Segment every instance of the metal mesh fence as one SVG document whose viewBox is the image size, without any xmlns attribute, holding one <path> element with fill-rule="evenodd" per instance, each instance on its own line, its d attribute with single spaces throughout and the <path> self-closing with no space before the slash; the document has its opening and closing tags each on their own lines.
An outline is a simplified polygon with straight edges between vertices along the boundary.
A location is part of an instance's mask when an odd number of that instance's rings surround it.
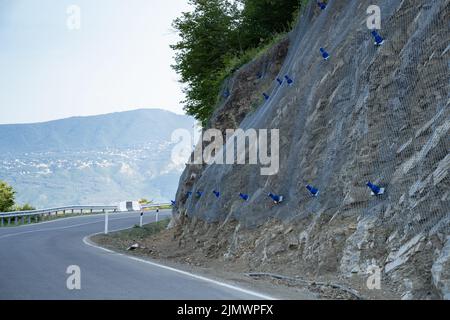
<svg viewBox="0 0 450 320">
<path fill-rule="evenodd" d="M 382 27 L 379 33 L 386 40 L 383 45 L 377 47 L 365 22 L 370 1 L 329 1 L 327 9 L 320 12 L 313 3 L 306 7 L 295 30 L 291 34 L 291 44 L 289 54 L 278 76 L 282 80 L 286 74 L 293 80 L 293 85 L 280 84 L 274 78 L 272 86 L 267 92 L 270 98 L 240 124 L 244 128 L 280 128 L 290 143 L 280 149 L 282 166 L 278 175 L 271 177 L 259 177 L 259 169 L 244 171 L 235 166 L 224 169 L 212 165 L 193 188 L 208 189 L 208 178 L 214 177 L 214 188 L 222 187 L 220 199 L 214 199 L 214 211 L 208 210 L 208 215 L 227 215 L 231 209 L 239 216 L 269 216 L 289 218 L 324 213 L 332 215 L 350 212 L 362 217 L 377 215 L 378 227 L 394 230 L 404 239 L 423 233 L 450 233 L 448 130 L 450 125 L 449 108 L 449 64 L 448 1 L 412 1 L 379 1 L 382 15 Z M 284 205 L 277 207 L 266 205 L 267 191 L 285 195 Z M 208 208 L 209 198 L 188 200 L 187 205 L 192 213 Z M 386 189 L 385 195 L 371 196 L 366 185 L 368 180 Z M 242 190 L 256 197 L 238 206 L 227 202 L 239 201 L 237 195 Z M 304 188 L 307 183 L 321 190 L 319 197 L 314 197 Z M 324 62 L 319 51 L 322 46 L 330 53 L 330 59 Z M 353 195 L 359 192 L 366 196 Z M 346 201 L 353 196 L 354 201 Z"/>
</svg>

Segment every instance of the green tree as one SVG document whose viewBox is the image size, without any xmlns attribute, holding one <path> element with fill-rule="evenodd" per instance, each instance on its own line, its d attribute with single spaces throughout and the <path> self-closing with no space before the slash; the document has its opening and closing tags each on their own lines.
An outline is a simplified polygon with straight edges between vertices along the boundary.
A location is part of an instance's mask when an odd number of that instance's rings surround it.
<svg viewBox="0 0 450 320">
<path fill-rule="evenodd" d="M 176 51 L 175 60 L 176 64 L 172 66 L 181 77 L 181 82 L 187 85 L 184 90 L 186 97 L 184 109 L 189 115 L 193 115 L 204 124 L 209 117 L 216 102 L 220 84 L 217 79 L 217 74 L 225 67 L 224 58 L 227 54 L 237 52 L 236 34 L 232 27 L 235 25 L 236 6 L 233 2 L 225 0 L 189 0 L 194 9 L 192 12 L 185 12 L 173 22 L 173 26 L 180 35 L 181 40 L 170 47 Z"/>
<path fill-rule="evenodd" d="M 10 211 L 28 211 L 35 210 L 36 208 L 27 203 L 23 205 L 15 205 L 8 210 Z"/>
<path fill-rule="evenodd" d="M 186 113 L 193 116 L 205 126 L 215 108 L 223 82 L 231 73 L 254 56 L 256 52 L 255 48 L 262 47 L 271 41 L 275 34 L 288 30 L 300 5 L 300 0 L 188 0 L 194 11 L 182 13 L 182 16 L 174 20 L 173 26 L 180 36 L 180 41 L 171 46 L 175 53 L 175 63 L 172 67 L 181 76 L 181 82 L 185 84 L 184 91 L 186 98 L 183 102 Z"/>
<path fill-rule="evenodd" d="M 14 205 L 15 196 L 15 192 L 12 187 L 5 182 L 0 180 L 0 212 L 6 212 L 10 210 Z"/>
<path fill-rule="evenodd" d="M 29 211 L 37 209 L 31 205 L 27 203 L 25 204 L 21 207 L 21 211 Z"/>
<path fill-rule="evenodd" d="M 145 198 L 141 198 L 138 202 L 139 202 L 139 204 L 143 205 L 150 204 L 154 201 L 146 199 Z"/>
<path fill-rule="evenodd" d="M 241 40 L 245 49 L 255 47 L 268 41 L 276 34 L 289 30 L 291 22 L 292 22 L 300 6 L 300 0 L 240 0 L 243 6 L 241 27 Z"/>
</svg>

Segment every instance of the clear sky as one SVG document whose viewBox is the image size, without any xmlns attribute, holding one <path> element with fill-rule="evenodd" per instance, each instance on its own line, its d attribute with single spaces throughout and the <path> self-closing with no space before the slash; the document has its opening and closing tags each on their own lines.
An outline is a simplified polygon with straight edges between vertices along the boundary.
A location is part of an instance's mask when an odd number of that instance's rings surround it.
<svg viewBox="0 0 450 320">
<path fill-rule="evenodd" d="M 0 0 L 0 124 L 38 122 L 74 116 L 100 114 L 142 108 L 161 108 L 181 114 L 183 96 L 177 74 L 170 68 L 174 54 L 169 45 L 177 42 L 177 36 L 171 25 L 171 21 L 189 8 L 186 0 Z M 79 13 L 70 9 L 72 4 L 78 7 Z M 80 23 L 77 30 L 77 15 Z"/>
</svg>

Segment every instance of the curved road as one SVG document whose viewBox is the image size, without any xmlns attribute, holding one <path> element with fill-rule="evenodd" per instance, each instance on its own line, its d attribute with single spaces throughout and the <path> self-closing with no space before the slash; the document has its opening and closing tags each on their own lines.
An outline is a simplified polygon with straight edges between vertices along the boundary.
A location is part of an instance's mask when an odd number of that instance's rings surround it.
<svg viewBox="0 0 450 320">
<path fill-rule="evenodd" d="M 104 214 L 61 219 L 44 223 L 8 228 L 0 228 L 0 299 L 263 299 L 267 296 L 231 285 L 162 266 L 148 261 L 106 251 L 88 244 L 84 240 L 86 236 L 103 231 L 104 225 Z M 109 214 L 109 230 L 125 229 L 139 223 L 139 212 Z M 81 271 L 81 290 L 67 290 L 66 281 L 69 276 L 66 271 L 69 265 L 78 265 Z M 148 211 L 144 216 L 144 224 L 154 220 L 154 213 Z M 160 212 L 160 217 L 170 216 L 170 210 Z"/>
</svg>

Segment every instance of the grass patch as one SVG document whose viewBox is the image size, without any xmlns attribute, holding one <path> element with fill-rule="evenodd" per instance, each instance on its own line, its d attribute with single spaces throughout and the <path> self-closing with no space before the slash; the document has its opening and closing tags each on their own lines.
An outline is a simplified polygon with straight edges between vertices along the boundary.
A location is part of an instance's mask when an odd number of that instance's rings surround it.
<svg viewBox="0 0 450 320">
<path fill-rule="evenodd" d="M 259 58 L 269 51 L 273 47 L 287 37 L 288 32 L 276 34 L 267 42 L 263 45 L 253 48 L 249 49 L 242 53 L 238 56 L 230 56 L 225 58 L 225 66 L 222 70 L 217 73 L 217 77 L 216 82 L 219 89 L 227 79 L 231 78 L 236 71 L 244 65 L 254 60 Z M 218 94 L 216 101 L 216 108 L 222 99 L 223 98 L 221 94 Z"/>
<path fill-rule="evenodd" d="M 102 235 L 105 237 L 111 238 L 111 240 L 136 240 L 143 239 L 147 237 L 158 233 L 166 229 L 171 219 L 165 219 L 160 221 L 144 225 L 142 228 L 137 225 L 136 224 L 133 228 L 115 232 L 111 233 L 108 235 Z"/>
<path fill-rule="evenodd" d="M 115 251 L 124 252 L 128 252 L 139 255 L 140 254 L 146 252 L 148 253 L 149 248 L 139 247 L 138 249 L 131 251 L 127 251 L 128 247 L 136 243 L 141 245 L 146 243 L 146 239 L 163 232 L 167 227 L 171 219 L 165 219 L 160 221 L 144 225 L 142 228 L 137 225 L 129 229 L 109 233 L 108 235 L 100 234 L 95 235 L 90 238 L 93 242 L 101 246 Z"/>
<path fill-rule="evenodd" d="M 156 207 L 146 208 L 145 211 L 156 211 L 156 209 L 162 210 L 171 209 L 172 209 L 172 205 L 168 204 L 169 205 L 163 205 Z"/>
<path fill-rule="evenodd" d="M 238 55 L 240 56 L 229 56 L 225 58 L 225 67 L 218 74 L 218 82 L 223 84 L 226 79 L 231 77 L 238 69 L 249 62 L 259 58 L 268 52 L 272 48 L 286 38 L 299 22 L 300 16 L 308 4 L 309 0 L 300 0 L 300 7 L 293 14 L 294 18 L 291 22 L 289 27 L 286 31 L 274 34 L 273 36 L 259 46 L 251 48 Z M 217 104 L 219 103 L 222 96 L 219 94 Z"/>
</svg>

